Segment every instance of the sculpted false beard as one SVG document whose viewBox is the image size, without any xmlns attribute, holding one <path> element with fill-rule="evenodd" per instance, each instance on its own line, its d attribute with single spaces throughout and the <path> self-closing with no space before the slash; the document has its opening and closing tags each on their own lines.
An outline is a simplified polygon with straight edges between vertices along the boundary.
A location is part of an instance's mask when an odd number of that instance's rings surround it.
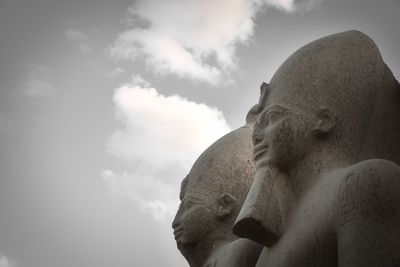
<svg viewBox="0 0 400 267">
<path fill-rule="evenodd" d="M 284 229 L 290 211 L 295 200 L 295 196 L 288 175 L 277 168 L 276 166 L 270 164 L 262 167 L 257 168 L 254 180 L 246 199 L 233 227 L 233 232 L 238 236 L 251 239 L 265 246 L 270 247 L 278 241 Z"/>
</svg>

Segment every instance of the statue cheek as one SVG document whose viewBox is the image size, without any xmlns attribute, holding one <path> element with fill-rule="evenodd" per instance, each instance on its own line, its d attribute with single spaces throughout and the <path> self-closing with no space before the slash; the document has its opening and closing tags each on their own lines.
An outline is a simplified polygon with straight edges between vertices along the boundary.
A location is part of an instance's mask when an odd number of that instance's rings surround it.
<svg viewBox="0 0 400 267">
<path fill-rule="evenodd" d="M 186 232 L 190 233 L 195 239 L 199 237 L 205 233 L 210 226 L 210 215 L 208 210 L 204 206 L 200 205 L 196 205 L 191 208 L 189 213 L 187 215 L 185 222 L 186 227 L 187 231 Z"/>
<path fill-rule="evenodd" d="M 295 136 L 296 134 L 293 127 L 292 121 L 288 119 L 288 120 L 281 121 L 283 122 L 279 125 L 279 127 L 276 131 L 274 138 L 273 137 L 272 147 L 274 151 L 277 155 L 280 160 L 292 156 L 290 155 L 294 152 L 295 146 Z"/>
</svg>

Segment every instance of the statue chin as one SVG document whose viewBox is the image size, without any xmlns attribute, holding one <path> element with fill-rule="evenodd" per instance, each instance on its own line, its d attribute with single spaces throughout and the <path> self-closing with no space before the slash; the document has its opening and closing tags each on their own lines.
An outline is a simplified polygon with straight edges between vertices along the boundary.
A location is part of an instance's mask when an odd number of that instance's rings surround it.
<svg viewBox="0 0 400 267">
<path fill-rule="evenodd" d="M 177 245 L 178 249 L 185 258 L 186 258 L 190 257 L 192 246 L 188 244 L 180 242 L 177 242 Z"/>
<path fill-rule="evenodd" d="M 255 163 L 256 169 L 256 173 L 261 171 L 261 169 L 266 168 L 274 169 L 277 168 L 277 167 L 269 157 L 264 156 L 264 157 L 261 158 L 256 160 Z"/>
<path fill-rule="evenodd" d="M 287 175 L 272 164 L 269 163 L 258 168 L 251 188 L 247 198 L 238 216 L 233 228 L 233 232 L 238 236 L 251 239 L 265 246 L 269 247 L 276 243 L 282 234 L 282 229 L 285 223 L 290 208 L 294 200 L 294 196 Z"/>
</svg>

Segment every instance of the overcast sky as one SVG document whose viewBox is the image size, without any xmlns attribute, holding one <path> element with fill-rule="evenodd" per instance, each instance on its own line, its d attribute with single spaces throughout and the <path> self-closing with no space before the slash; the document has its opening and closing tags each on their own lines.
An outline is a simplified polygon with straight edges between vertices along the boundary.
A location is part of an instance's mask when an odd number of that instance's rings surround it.
<svg viewBox="0 0 400 267">
<path fill-rule="evenodd" d="M 269 80 L 276 69 L 290 54 L 308 42 L 323 36 L 351 29 L 361 30 L 375 40 L 384 58 L 396 77 L 400 77 L 400 39 L 400 0 L 301 0 L 122 0 L 116 1 L 94 0 L 0 0 L 0 267 L 119 267 L 188 266 L 176 248 L 171 229 L 171 222 L 177 208 L 179 185 L 202 150 L 225 133 L 242 125 L 248 109 L 257 102 L 260 82 Z"/>
</svg>

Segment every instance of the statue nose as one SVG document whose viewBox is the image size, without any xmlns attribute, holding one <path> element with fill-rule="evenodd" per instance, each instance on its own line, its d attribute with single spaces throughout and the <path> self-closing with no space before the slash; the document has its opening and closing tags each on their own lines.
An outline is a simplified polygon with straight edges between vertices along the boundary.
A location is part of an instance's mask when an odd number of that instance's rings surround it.
<svg viewBox="0 0 400 267">
<path fill-rule="evenodd" d="M 175 220 L 174 219 L 171 226 L 174 230 L 177 226 Z"/>
<path fill-rule="evenodd" d="M 180 221 L 178 217 L 178 214 L 177 214 L 172 222 L 172 225 L 171 225 L 173 229 L 175 229 L 179 226 L 180 222 L 178 221 Z"/>
<path fill-rule="evenodd" d="M 257 125 L 256 125 L 253 130 L 252 141 L 253 141 L 253 145 L 255 146 L 260 143 L 262 142 L 263 138 L 262 132 L 261 131 Z"/>
</svg>

